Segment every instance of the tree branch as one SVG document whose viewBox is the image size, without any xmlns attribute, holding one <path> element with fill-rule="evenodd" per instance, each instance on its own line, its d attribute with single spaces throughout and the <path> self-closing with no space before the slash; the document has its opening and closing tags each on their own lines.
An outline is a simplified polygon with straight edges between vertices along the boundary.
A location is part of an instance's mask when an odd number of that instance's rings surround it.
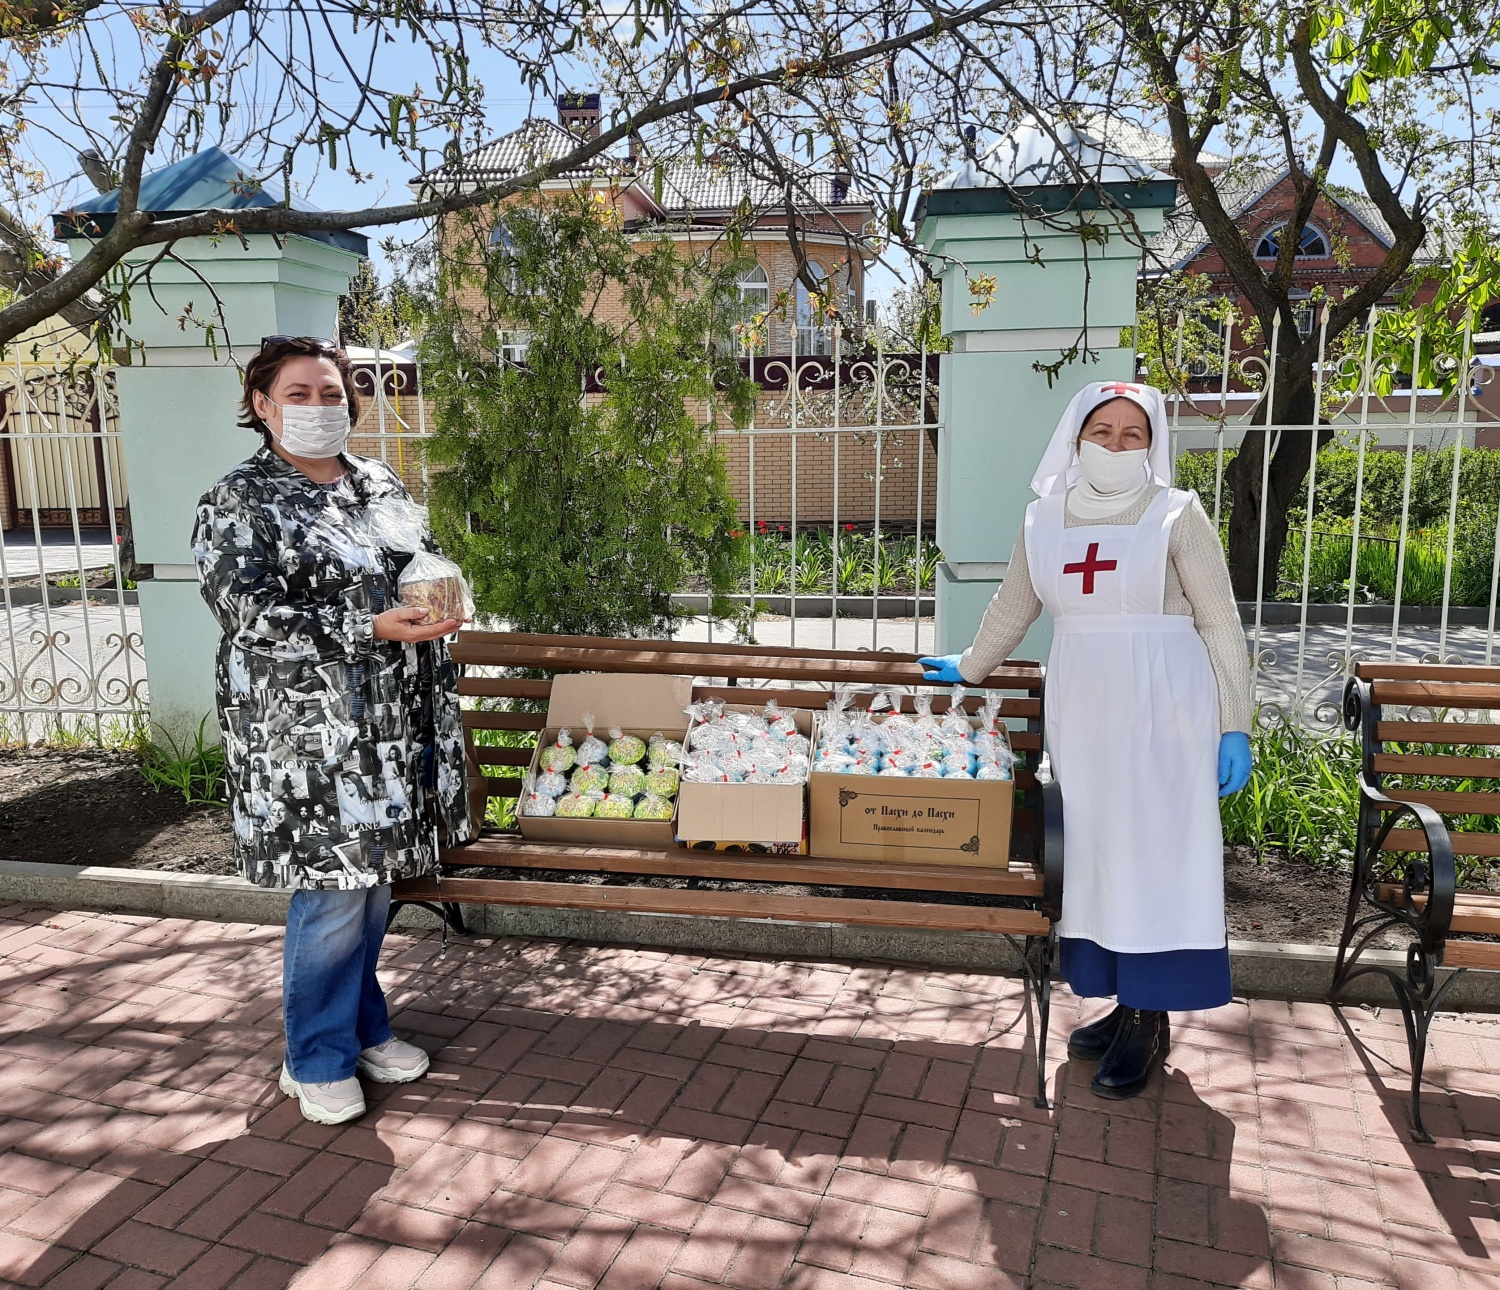
<svg viewBox="0 0 1500 1290">
<path fill-rule="evenodd" d="M 821 80 L 975 22 L 1012 5 L 1015 0 L 985 0 L 892 37 L 833 54 L 813 64 L 766 66 L 725 83 L 653 102 L 557 160 L 500 184 L 461 191 L 462 171 L 445 181 L 448 191 L 403 204 L 333 212 L 295 211 L 286 206 L 200 212 L 187 216 L 160 218 L 136 209 L 143 163 L 160 133 L 173 88 L 171 55 L 212 24 L 246 7 L 250 0 L 216 0 L 173 36 L 168 49 L 156 64 L 147 98 L 132 134 L 124 165 L 120 209 L 114 225 L 79 262 L 37 290 L 0 309 L 0 345 L 75 300 L 96 285 L 125 254 L 139 247 L 222 233 L 308 233 L 338 231 L 423 220 L 496 202 L 545 180 L 585 166 L 640 127 L 691 113 L 701 108 L 800 79 Z"/>
</svg>

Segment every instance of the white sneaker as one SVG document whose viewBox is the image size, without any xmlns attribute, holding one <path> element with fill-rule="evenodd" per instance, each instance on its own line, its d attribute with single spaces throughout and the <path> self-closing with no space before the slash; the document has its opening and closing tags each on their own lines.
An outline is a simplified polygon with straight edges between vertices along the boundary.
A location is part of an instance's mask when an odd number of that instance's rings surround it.
<svg viewBox="0 0 1500 1290">
<path fill-rule="evenodd" d="M 365 1113 L 366 1105 L 361 1087 L 355 1078 L 325 1083 L 302 1083 L 292 1078 L 284 1064 L 278 1084 L 283 1092 L 298 1099 L 302 1115 L 308 1121 L 325 1125 L 340 1125 Z"/>
<path fill-rule="evenodd" d="M 384 1043 L 362 1051 L 358 1060 L 358 1071 L 375 1082 L 397 1084 L 413 1081 L 425 1074 L 429 1067 L 429 1056 L 424 1050 L 393 1037 Z"/>
</svg>

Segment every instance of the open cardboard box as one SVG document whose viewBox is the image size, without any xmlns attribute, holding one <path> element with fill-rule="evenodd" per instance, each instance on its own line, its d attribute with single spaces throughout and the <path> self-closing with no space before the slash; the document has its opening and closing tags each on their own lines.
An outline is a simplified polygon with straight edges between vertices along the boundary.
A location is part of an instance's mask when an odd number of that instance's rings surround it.
<svg viewBox="0 0 1500 1290">
<path fill-rule="evenodd" d="M 810 842 L 813 855 L 830 858 L 929 864 L 1005 867 L 1009 862 L 1014 786 L 1013 781 L 876 776 L 814 770 L 809 779 Z"/>
<path fill-rule="evenodd" d="M 692 783 L 682 782 L 678 799 L 676 834 L 681 844 L 695 849 L 806 855 L 809 846 L 806 816 L 806 784 Z M 811 713 L 788 708 L 801 734 L 811 737 L 813 725 Z M 760 713 L 765 710 L 763 705 L 726 705 L 726 712 Z"/>
<path fill-rule="evenodd" d="M 683 728 L 683 713 L 691 700 L 692 679 L 678 676 L 585 673 L 557 675 L 552 682 L 545 729 L 540 733 L 529 771 L 536 775 L 541 750 L 554 742 L 559 728 L 571 728 L 576 745 L 585 737 L 584 712 L 593 713 L 595 734 L 604 739 L 612 726 L 645 739 L 659 732 L 675 738 Z M 671 820 L 657 821 L 527 816 L 517 816 L 519 830 L 526 839 L 651 849 L 677 847 Z"/>
</svg>

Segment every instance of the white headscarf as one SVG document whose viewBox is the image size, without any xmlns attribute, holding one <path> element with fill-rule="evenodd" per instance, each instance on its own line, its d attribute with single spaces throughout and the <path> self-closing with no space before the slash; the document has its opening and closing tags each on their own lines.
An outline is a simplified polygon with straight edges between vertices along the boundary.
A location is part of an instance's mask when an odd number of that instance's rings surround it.
<svg viewBox="0 0 1500 1290">
<path fill-rule="evenodd" d="M 1164 487 L 1170 485 L 1172 476 L 1171 443 L 1163 396 L 1157 388 L 1143 384 L 1112 381 L 1088 383 L 1076 394 L 1066 408 L 1031 482 L 1032 491 L 1040 498 L 1063 491 L 1080 480 L 1078 440 L 1087 417 L 1100 405 L 1123 396 L 1140 406 L 1147 414 L 1152 436 L 1146 466 L 1151 482 Z"/>
</svg>

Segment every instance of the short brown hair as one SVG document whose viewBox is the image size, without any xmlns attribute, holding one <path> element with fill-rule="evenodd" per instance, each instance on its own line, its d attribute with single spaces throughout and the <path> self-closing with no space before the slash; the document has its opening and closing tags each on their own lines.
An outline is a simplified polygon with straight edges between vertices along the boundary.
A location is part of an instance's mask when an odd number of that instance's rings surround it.
<svg viewBox="0 0 1500 1290">
<path fill-rule="evenodd" d="M 340 373 L 348 406 L 351 426 L 357 422 L 360 414 L 360 403 L 355 387 L 351 363 L 345 350 L 313 337 L 287 337 L 266 341 L 246 365 L 244 372 L 244 391 L 241 402 L 241 417 L 238 423 L 241 427 L 256 430 L 269 447 L 271 440 L 270 429 L 254 411 L 252 394 L 257 391 L 268 397 L 283 365 L 291 359 L 299 357 L 329 358 L 335 364 Z"/>
</svg>

